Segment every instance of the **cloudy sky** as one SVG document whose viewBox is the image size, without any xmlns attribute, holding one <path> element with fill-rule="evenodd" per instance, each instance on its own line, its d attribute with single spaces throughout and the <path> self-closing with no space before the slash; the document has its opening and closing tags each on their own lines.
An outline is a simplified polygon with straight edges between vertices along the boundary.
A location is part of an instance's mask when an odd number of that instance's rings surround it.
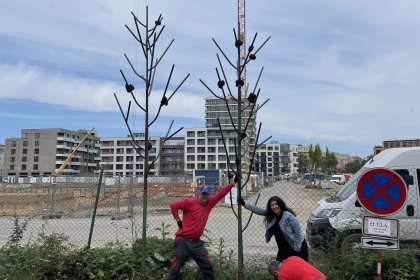
<svg viewBox="0 0 420 280">
<path fill-rule="evenodd" d="M 135 87 L 138 99 L 144 107 L 144 82 L 135 77 L 124 56 L 128 56 L 139 73 L 144 75 L 145 59 L 139 46 L 125 27 L 135 28 L 131 12 L 137 15 L 142 22 L 146 22 L 146 6 L 148 6 L 150 25 L 162 14 L 165 27 L 157 45 L 157 57 L 161 55 L 172 39 L 176 39 L 157 68 L 154 88 L 150 101 L 153 117 L 173 63 L 175 68 L 169 90 L 174 90 L 187 74 L 191 75 L 162 111 L 158 121 L 149 129 L 152 136 L 163 136 L 174 119 L 173 131 L 181 127 L 204 127 L 204 98 L 212 95 L 198 80 L 203 80 L 218 94 L 216 71 L 218 50 L 212 39 L 216 41 L 232 61 L 236 61 L 233 30 L 237 25 L 237 1 L 229 0 L 200 1 L 194 0 L 163 1 L 129 0 L 122 1 L 100 0 L 62 0 L 14 1 L 0 0 L 0 143 L 4 143 L 4 139 L 19 137 L 21 128 L 44 128 L 89 129 L 94 126 L 102 137 L 127 136 L 127 130 L 114 96 L 115 92 L 123 107 L 127 107 L 130 97 L 125 90 L 120 69 Z M 419 138 L 420 129 L 416 119 L 420 119 L 420 80 L 418 76 L 420 72 L 419 1 L 361 0 L 346 1 L 326 0 L 275 0 L 253 1 L 246 2 L 246 30 L 248 47 L 257 32 L 255 46 L 259 47 L 267 38 L 271 38 L 247 67 L 247 82 L 253 90 L 260 70 L 265 67 L 258 86 L 261 90 L 259 103 L 271 99 L 258 113 L 257 121 L 262 123 L 261 141 L 272 134 L 272 139 L 279 142 L 305 145 L 319 143 L 323 149 L 365 157 L 371 154 L 374 146 L 385 140 Z M 144 132 L 144 113 L 133 105 L 129 124 L 135 132 Z M 234 69 L 223 61 L 230 85 L 236 80 Z"/>
</svg>

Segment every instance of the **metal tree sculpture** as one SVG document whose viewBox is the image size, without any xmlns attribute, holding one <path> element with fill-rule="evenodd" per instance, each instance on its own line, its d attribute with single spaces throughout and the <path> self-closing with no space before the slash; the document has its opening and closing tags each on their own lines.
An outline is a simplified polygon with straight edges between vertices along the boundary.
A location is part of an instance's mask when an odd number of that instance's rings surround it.
<svg viewBox="0 0 420 280">
<path fill-rule="evenodd" d="M 142 237 L 142 255 L 141 266 L 142 274 L 145 275 L 146 243 L 147 213 L 147 180 L 149 172 L 158 159 L 165 142 L 184 128 L 182 127 L 175 132 L 169 135 L 171 129 L 174 121 L 172 121 L 160 148 L 159 152 L 153 162 L 148 165 L 149 151 L 153 147 L 149 141 L 149 127 L 155 122 L 159 115 L 163 106 L 167 106 L 169 101 L 189 76 L 189 74 L 185 77 L 179 85 L 168 98 L 166 95 L 175 65 L 172 66 L 160 104 L 159 108 L 153 120 L 149 123 L 149 98 L 152 92 L 154 79 L 157 67 L 173 42 L 174 38 L 167 47 L 161 56 L 154 61 L 156 44 L 165 26 L 163 25 L 159 32 L 157 33 L 163 19 L 161 14 L 150 29 L 149 27 L 148 12 L 148 8 L 146 5 L 146 23 L 144 24 L 139 20 L 133 12 L 131 12 L 136 28 L 136 34 L 126 25 L 125 25 L 128 30 L 140 45 L 145 58 L 145 66 L 146 72 L 144 76 L 139 74 L 133 66 L 126 54 L 124 54 L 132 70 L 145 84 L 145 103 L 144 107 L 139 103 L 133 92 L 135 87 L 128 82 L 122 70 L 120 70 L 122 76 L 125 82 L 125 90 L 130 93 L 135 103 L 145 114 L 145 146 L 141 147 L 136 141 L 128 122 L 131 104 L 130 100 L 126 114 L 125 114 L 115 92 L 114 95 L 122 115 L 132 139 L 130 143 L 136 151 L 139 156 L 144 159 L 144 170 L 143 175 L 144 179 L 143 198 L 143 214 Z M 144 35 L 141 34 L 139 24 L 144 30 Z"/>
<path fill-rule="evenodd" d="M 248 157 L 244 156 L 249 153 L 249 145 L 244 145 L 245 151 L 242 152 L 243 141 L 247 136 L 246 132 L 251 119 L 256 116 L 257 111 L 269 101 L 269 98 L 260 106 L 256 104 L 260 93 L 260 88 L 255 95 L 256 89 L 263 70 L 262 67 L 253 91 L 247 96 L 247 85 L 244 92 L 242 89 L 246 84 L 242 77 L 245 70 L 245 66 L 252 60 L 256 60 L 256 55 L 270 38 L 269 36 L 258 49 L 253 53 L 254 47 L 254 43 L 257 37 L 257 32 L 248 50 L 248 53 L 243 63 L 241 65 L 241 50 L 240 48 L 243 43 L 236 33 L 235 29 L 233 29 L 235 41 L 235 46 L 237 49 L 237 61 L 236 65 L 230 61 L 223 51 L 214 39 L 212 40 L 228 62 L 235 70 L 236 74 L 235 86 L 237 87 L 237 97 L 234 96 L 231 90 L 224 70 L 220 58 L 218 54 L 216 54 L 223 77 L 223 80 L 220 74 L 218 68 L 215 69 L 218 80 L 217 85 L 222 92 L 222 96 L 216 95 L 200 78 L 200 81 L 210 92 L 214 96 L 219 99 L 224 101 L 228 110 L 229 115 L 232 127 L 237 132 L 237 140 L 234 142 L 236 155 L 235 158 L 236 171 L 235 172 L 229 159 L 229 155 L 225 140 L 223 136 L 222 129 L 219 119 L 217 117 L 220 132 L 224 146 L 227 158 L 227 167 L 233 172 L 239 175 L 238 187 L 238 200 L 241 196 L 241 191 L 246 185 L 250 177 L 251 170 L 254 162 L 254 157 L 256 149 L 272 137 L 270 136 L 259 144 L 255 145 L 252 154 L 252 158 L 249 163 L 249 168 L 246 181 L 242 184 L 241 180 L 242 176 L 242 159 L 245 157 L 248 162 Z M 240 204 L 238 204 L 238 214 L 236 214 L 231 201 L 231 207 L 238 220 L 238 279 L 243 279 L 243 256 L 242 233 L 245 228 L 242 230 L 242 213 Z M 229 105 L 230 98 L 237 104 L 237 124 L 235 125 Z M 261 128 L 260 122 L 256 139 L 257 144 Z M 250 115 L 246 117 L 244 114 L 251 106 Z M 225 91 L 224 87 L 226 85 L 228 96 Z M 244 118 L 244 122 L 242 125 L 242 118 Z"/>
</svg>

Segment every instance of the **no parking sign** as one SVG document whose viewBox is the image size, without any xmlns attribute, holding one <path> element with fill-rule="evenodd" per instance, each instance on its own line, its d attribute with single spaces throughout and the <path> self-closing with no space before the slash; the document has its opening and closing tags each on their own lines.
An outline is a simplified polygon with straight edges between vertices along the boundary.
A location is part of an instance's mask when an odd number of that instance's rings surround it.
<svg viewBox="0 0 420 280">
<path fill-rule="evenodd" d="M 376 168 L 368 171 L 361 176 L 357 184 L 357 197 L 361 205 L 368 211 L 374 214 L 383 216 L 387 215 L 391 215 L 397 212 L 403 208 L 407 199 L 407 188 L 401 176 L 392 170 L 381 168 Z"/>
</svg>

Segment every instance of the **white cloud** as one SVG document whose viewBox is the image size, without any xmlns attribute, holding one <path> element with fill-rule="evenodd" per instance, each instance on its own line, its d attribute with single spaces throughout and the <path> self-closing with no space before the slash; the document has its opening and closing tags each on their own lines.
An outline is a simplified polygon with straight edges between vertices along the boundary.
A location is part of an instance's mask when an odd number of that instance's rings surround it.
<svg viewBox="0 0 420 280">
<path fill-rule="evenodd" d="M 259 84 L 261 90 L 260 103 L 270 97 L 270 102 L 258 112 L 258 121 L 263 123 L 264 135 L 273 134 L 272 140 L 301 142 L 303 144 L 319 142 L 334 146 L 338 149 L 357 151 L 362 156 L 367 155 L 375 145 L 385 140 L 401 138 L 419 138 L 417 120 L 420 116 L 420 112 L 415 106 L 420 100 L 418 92 L 419 52 L 420 42 L 417 33 L 420 23 L 417 13 L 420 3 L 416 1 L 334 1 L 330 0 L 310 1 L 247 1 L 247 46 L 257 32 L 256 48 L 270 35 L 270 40 L 247 67 L 247 81 L 252 89 L 262 66 L 264 71 Z M 140 73 L 144 73 L 144 60 L 139 47 L 123 25 L 127 24 L 134 31 L 134 24 L 130 12 L 136 13 L 141 21 L 145 22 L 145 6 L 149 7 L 149 22 L 153 23 L 161 12 L 166 26 L 157 45 L 156 55 L 160 56 L 172 38 L 176 39 L 156 71 L 154 91 L 150 100 L 150 113 L 156 113 L 172 63 L 176 66 L 167 96 L 189 72 L 190 77 L 161 113 L 162 119 L 181 118 L 204 121 L 204 98 L 211 95 L 198 80 L 203 79 L 218 95 L 215 67 L 219 67 L 216 57 L 219 52 L 212 40 L 214 38 L 234 63 L 236 58 L 232 28 L 236 28 L 236 3 L 219 0 L 209 2 L 185 1 L 62 1 L 44 0 L 35 2 L 15 1 L 2 5 L 0 13 L 0 100 L 15 99 L 49 103 L 53 106 L 63 105 L 73 110 L 77 109 L 94 112 L 115 112 L 119 110 L 112 93 L 116 92 L 125 111 L 131 97 L 126 92 L 119 70 L 123 70 L 129 82 L 134 84 L 140 103 L 144 101 L 142 81 L 135 78 L 123 55 L 125 52 Z M 235 80 L 235 72 L 222 58 L 224 68 L 232 87 Z M 134 114 L 141 115 L 141 111 L 132 104 Z M 13 116 L 0 110 L 0 116 L 7 118 Z"/>
</svg>

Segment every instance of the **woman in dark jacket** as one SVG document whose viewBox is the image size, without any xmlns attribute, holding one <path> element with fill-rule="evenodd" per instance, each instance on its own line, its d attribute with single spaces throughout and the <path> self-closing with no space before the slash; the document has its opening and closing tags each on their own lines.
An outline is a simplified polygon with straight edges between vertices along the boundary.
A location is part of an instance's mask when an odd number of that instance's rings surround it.
<svg viewBox="0 0 420 280">
<path fill-rule="evenodd" d="M 277 261 L 281 262 L 291 256 L 298 256 L 308 262 L 308 247 L 300 226 L 299 221 L 296 217 L 295 213 L 289 208 L 281 198 L 277 196 L 273 196 L 268 201 L 266 209 L 245 202 L 241 197 L 239 201 L 245 208 L 258 215 L 264 216 L 264 222 L 266 225 L 266 242 L 268 243 L 274 234 L 275 239 L 278 246 Z"/>
</svg>

